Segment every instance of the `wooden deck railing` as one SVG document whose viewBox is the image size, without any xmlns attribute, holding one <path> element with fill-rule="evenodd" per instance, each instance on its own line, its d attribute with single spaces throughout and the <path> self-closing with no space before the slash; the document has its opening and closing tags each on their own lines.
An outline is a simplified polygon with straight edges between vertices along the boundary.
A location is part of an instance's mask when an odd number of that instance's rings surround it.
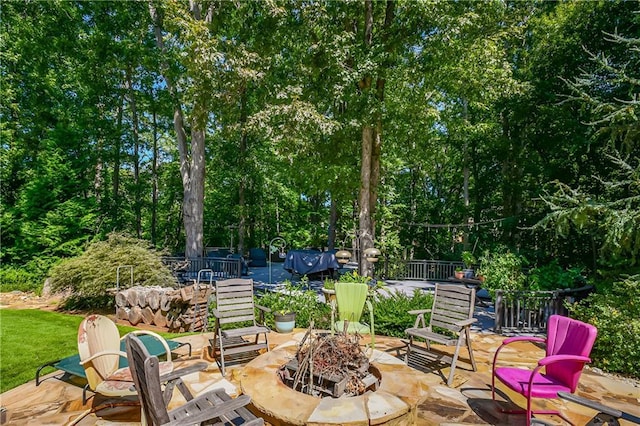
<svg viewBox="0 0 640 426">
<path fill-rule="evenodd" d="M 198 278 L 203 281 L 214 281 L 217 279 L 242 278 L 242 260 L 238 258 L 202 257 L 195 258 L 173 257 L 163 257 L 163 262 L 173 273 L 180 285 L 198 280 Z M 198 276 L 199 271 L 203 272 Z"/>
<path fill-rule="evenodd" d="M 437 281 L 446 281 L 448 278 L 453 276 L 456 268 L 464 266 L 462 262 L 433 260 L 407 260 L 402 271 L 397 278 L 399 279 L 414 280 Z"/>
<path fill-rule="evenodd" d="M 555 314 L 568 315 L 564 302 L 572 302 L 580 300 L 585 297 L 593 290 L 593 286 L 586 286 L 575 289 L 548 291 L 525 291 L 509 292 L 498 289 L 495 294 L 495 322 L 494 331 L 501 334 L 532 333 L 545 333 L 549 316 Z"/>
</svg>

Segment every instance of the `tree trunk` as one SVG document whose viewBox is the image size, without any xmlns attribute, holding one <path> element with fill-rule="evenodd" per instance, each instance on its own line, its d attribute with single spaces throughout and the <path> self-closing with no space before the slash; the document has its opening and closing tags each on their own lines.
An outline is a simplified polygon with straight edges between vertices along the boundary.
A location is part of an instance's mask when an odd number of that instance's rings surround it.
<svg viewBox="0 0 640 426">
<path fill-rule="evenodd" d="M 469 188 L 470 168 L 469 166 L 470 160 L 468 139 L 466 137 L 463 143 L 463 195 L 465 210 L 465 212 L 468 216 L 470 203 Z M 463 100 L 463 119 L 466 126 L 469 124 L 468 109 L 468 102 L 465 97 Z M 468 228 L 463 231 L 463 250 L 469 250 L 469 234 Z M 470 223 L 473 221 L 473 218 L 469 217 L 466 222 Z"/>
<path fill-rule="evenodd" d="M 333 196 L 331 196 L 330 213 L 330 218 L 328 232 L 328 250 L 332 250 L 335 249 L 336 232 L 336 228 L 338 213 L 337 205 Z"/>
<path fill-rule="evenodd" d="M 365 250 L 374 246 L 375 232 L 374 216 L 377 202 L 377 192 L 380 179 L 380 163 L 382 135 L 382 118 L 380 112 L 376 112 L 373 119 L 367 119 L 363 121 L 375 123 L 375 128 L 369 124 L 364 124 L 362 131 L 362 141 L 359 208 L 359 240 L 360 244 L 359 273 L 368 276 L 374 276 L 373 265 L 367 261 L 364 255 Z M 373 42 L 373 1 L 365 0 L 365 14 L 364 43 L 367 49 L 371 49 Z M 392 22 L 394 14 L 394 1 L 386 1 L 385 16 L 382 34 L 382 44 L 386 49 L 387 32 Z M 384 90 L 385 86 L 384 69 L 386 64 L 382 63 L 379 70 L 379 75 L 376 80 L 375 95 L 380 105 L 384 102 Z M 366 75 L 359 81 L 359 88 L 364 93 L 372 89 L 372 79 L 371 75 Z"/>
<path fill-rule="evenodd" d="M 120 201 L 119 189 L 120 183 L 120 167 L 121 141 L 122 127 L 123 107 L 124 97 L 121 97 L 121 101 L 117 112 L 116 137 L 114 143 L 114 165 L 112 182 L 113 186 L 113 205 L 112 216 L 114 228 L 119 228 L 120 217 L 119 219 Z"/>
<path fill-rule="evenodd" d="M 168 72 L 169 68 L 167 62 L 162 61 L 163 76 L 174 103 L 173 121 L 180 161 L 180 170 L 183 187 L 183 219 L 185 234 L 185 257 L 200 257 L 203 253 L 203 228 L 205 160 L 204 149 L 206 120 L 207 114 L 199 114 L 200 120 L 191 120 L 191 142 L 189 151 L 182 108 L 172 80 Z M 161 17 L 153 3 L 149 1 L 149 10 L 154 26 L 154 32 L 157 46 L 163 55 L 167 53 L 163 41 Z M 205 109 L 196 103 L 192 110 L 202 113 Z M 195 112 L 193 117 L 199 117 Z M 201 10 L 197 7 L 197 13 Z"/>
<path fill-rule="evenodd" d="M 204 220 L 203 212 L 204 208 L 204 189 L 205 167 L 205 131 L 194 128 L 191 133 L 191 157 L 187 167 L 190 172 L 183 176 L 184 197 L 183 204 L 183 216 L 186 240 L 185 254 L 188 258 L 195 257 L 201 257 L 203 253 L 203 242 Z M 185 163 L 189 161 L 188 157 L 183 159 Z"/>
<path fill-rule="evenodd" d="M 372 265 L 366 259 L 363 252 L 368 248 L 373 247 L 372 222 L 370 207 L 371 203 L 370 197 L 371 197 L 370 187 L 371 179 L 371 161 L 374 139 L 374 130 L 372 126 L 364 126 L 362 131 L 361 156 L 360 192 L 359 203 L 359 258 L 359 274 L 365 276 L 372 276 Z"/>
<path fill-rule="evenodd" d="M 246 230 L 246 206 L 245 195 L 247 174 L 245 168 L 245 161 L 247 149 L 247 133 L 246 129 L 247 113 L 247 98 L 246 87 L 243 86 L 240 93 L 241 99 L 240 121 L 241 131 L 238 162 L 240 179 L 239 180 L 239 197 L 238 201 L 239 205 L 238 243 L 238 253 L 243 254 L 244 252 L 244 245 Z"/>
<path fill-rule="evenodd" d="M 130 67 L 127 67 L 126 75 L 127 81 L 127 88 L 129 95 L 129 100 L 132 118 L 132 127 L 134 146 L 133 164 L 134 166 L 134 210 L 136 235 L 139 239 L 141 236 L 141 202 L 140 179 L 139 141 L 139 125 L 135 93 L 132 82 L 131 76 L 132 72 Z"/>
<path fill-rule="evenodd" d="M 158 196 L 158 175 L 157 171 L 158 159 L 158 145 L 157 122 L 157 115 L 154 105 L 154 110 L 152 115 L 153 125 L 153 144 L 152 173 L 152 195 L 151 218 L 151 242 L 154 247 L 157 241 L 157 218 Z"/>
</svg>

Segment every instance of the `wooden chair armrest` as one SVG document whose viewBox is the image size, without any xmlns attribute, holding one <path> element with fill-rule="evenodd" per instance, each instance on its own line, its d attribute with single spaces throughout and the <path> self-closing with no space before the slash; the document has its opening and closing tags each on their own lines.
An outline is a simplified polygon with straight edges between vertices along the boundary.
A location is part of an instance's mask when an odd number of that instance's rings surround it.
<svg viewBox="0 0 640 426">
<path fill-rule="evenodd" d="M 411 310 L 407 312 L 412 315 L 417 315 L 414 324 L 414 328 L 425 328 L 426 326 L 426 322 L 424 316 L 425 313 L 427 313 L 431 312 L 431 309 L 421 309 L 417 310 Z"/>
<path fill-rule="evenodd" d="M 622 411 L 602 404 L 596 401 L 574 394 L 566 392 L 558 392 L 558 396 L 561 398 L 592 409 L 601 413 L 603 413 L 618 419 L 623 419 L 640 425 L 640 417 L 637 417 Z"/>
<path fill-rule="evenodd" d="M 456 325 L 462 328 L 470 325 L 476 322 L 477 322 L 477 318 L 470 318 L 468 319 L 467 319 L 455 322 Z"/>
<path fill-rule="evenodd" d="M 266 325 L 265 314 L 266 313 L 271 313 L 271 309 L 267 307 L 260 305 L 256 304 L 254 305 L 259 311 L 259 318 L 258 322 L 263 325 Z"/>
<path fill-rule="evenodd" d="M 198 362 L 193 364 L 173 371 L 160 376 L 160 382 L 166 382 L 171 381 L 182 377 L 192 373 L 202 371 L 208 368 L 208 363 L 204 362 Z"/>
</svg>

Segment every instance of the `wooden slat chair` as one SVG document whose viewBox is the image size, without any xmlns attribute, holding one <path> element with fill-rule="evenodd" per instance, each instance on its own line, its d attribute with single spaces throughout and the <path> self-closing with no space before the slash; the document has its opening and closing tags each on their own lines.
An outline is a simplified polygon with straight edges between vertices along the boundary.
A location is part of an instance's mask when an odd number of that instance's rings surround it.
<svg viewBox="0 0 640 426">
<path fill-rule="evenodd" d="M 450 346 L 456 346 L 453 357 L 446 354 L 439 356 L 441 362 L 451 363 L 451 368 L 447 383 L 448 387 L 452 385 L 456 363 L 458 359 L 461 346 L 466 343 L 473 371 L 477 369 L 472 350 L 470 334 L 470 326 L 478 320 L 473 318 L 475 297 L 475 289 L 462 286 L 436 284 L 432 309 L 408 311 L 417 316 L 414 327 L 404 330 L 410 339 L 407 343 L 407 350 L 405 361 L 408 362 L 411 352 L 425 353 L 432 354 L 430 342 Z M 444 333 L 438 332 L 434 327 L 447 330 L 457 337 L 452 337 Z M 426 347 L 417 343 L 416 338 L 423 339 L 426 343 Z M 425 320 L 425 313 L 431 313 L 428 325 Z"/>
<path fill-rule="evenodd" d="M 263 425 L 264 421 L 251 413 L 245 406 L 250 403 L 250 397 L 245 395 L 233 399 L 222 389 L 215 389 L 196 396 L 186 395 L 186 403 L 169 411 L 167 408 L 172 396 L 162 389 L 162 383 L 167 378 L 160 376 L 158 358 L 149 354 L 140 340 L 134 335 L 128 335 L 126 339 L 126 347 L 135 386 L 138 391 L 142 407 L 143 423 L 153 426 L 176 426 L 198 424 L 213 420 L 220 421 L 215 424 L 248 425 Z M 181 379 L 177 379 L 181 384 Z"/>
<path fill-rule="evenodd" d="M 254 303 L 253 288 L 253 279 L 229 279 L 227 280 L 216 281 L 216 306 L 213 312 L 215 319 L 214 337 L 211 341 L 211 355 L 217 362 L 223 376 L 226 372 L 226 364 L 232 361 L 236 363 L 247 361 L 258 355 L 261 350 L 265 349 L 269 352 L 268 335 L 270 330 L 264 323 L 264 312 L 269 310 Z M 256 319 L 255 308 L 261 309 L 260 322 Z M 244 338 L 252 335 L 250 341 Z M 264 336 L 264 341 L 261 341 L 261 336 Z M 234 324 L 237 328 L 230 328 Z"/>
</svg>

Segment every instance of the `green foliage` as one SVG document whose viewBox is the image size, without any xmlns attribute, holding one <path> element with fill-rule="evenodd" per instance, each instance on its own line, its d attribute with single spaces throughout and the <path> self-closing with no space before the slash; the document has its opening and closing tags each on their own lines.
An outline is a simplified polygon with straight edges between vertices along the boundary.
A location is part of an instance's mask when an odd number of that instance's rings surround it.
<svg viewBox="0 0 640 426">
<path fill-rule="evenodd" d="M 323 283 L 323 288 L 329 290 L 335 290 L 335 280 L 327 278 L 326 278 Z"/>
<path fill-rule="evenodd" d="M 338 282 L 360 283 L 369 284 L 372 278 L 367 276 L 363 276 L 359 275 L 357 271 L 355 270 L 354 270 L 341 275 L 339 276 Z"/>
<path fill-rule="evenodd" d="M 607 268 L 613 265 L 637 265 L 640 252 L 640 161 L 639 127 L 640 102 L 638 98 L 640 70 L 640 40 L 634 37 L 638 30 L 639 21 L 636 12 L 624 26 L 617 24 L 602 30 L 594 45 L 586 45 L 582 53 L 588 57 L 589 66 L 577 73 L 563 80 L 569 93 L 567 97 L 569 101 L 583 110 L 587 119 L 591 150 L 600 162 L 594 163 L 587 176 L 588 181 L 572 184 L 560 179 L 553 180 L 551 185 L 542 198 L 548 206 L 549 212 L 536 226 L 553 231 L 558 237 L 564 237 L 574 230 L 590 237 L 592 243 L 599 251 L 598 266 Z M 625 2 L 615 5 L 607 3 L 585 8 L 626 8 Z M 591 15 L 600 22 L 607 22 L 607 14 L 603 11 L 598 15 Z M 569 11 L 580 11 L 581 7 L 571 7 Z"/>
<path fill-rule="evenodd" d="M 475 257 L 472 252 L 468 251 L 462 251 L 461 256 L 462 260 L 466 268 L 470 268 L 474 266 L 475 265 L 477 261 Z"/>
<path fill-rule="evenodd" d="M 14 290 L 27 292 L 34 291 L 42 290 L 42 282 L 40 274 L 28 272 L 27 269 L 15 267 L 11 265 L 3 265 L 0 269 L 0 292 L 9 292 Z"/>
<path fill-rule="evenodd" d="M 133 266 L 134 285 L 153 285 L 169 287 L 176 284 L 175 279 L 169 270 L 161 261 L 161 253 L 149 248 L 147 241 L 135 239 L 114 233 L 109 235 L 107 240 L 91 244 L 83 254 L 77 257 L 67 260 L 52 268 L 50 275 L 52 291 L 69 291 L 73 296 L 72 302 L 74 306 L 80 303 L 77 299 L 85 298 L 103 306 L 102 302 L 113 298 L 106 297 L 108 289 L 116 286 L 117 266 L 128 265 Z M 121 285 L 129 286 L 129 276 L 127 270 L 121 271 Z"/>
<path fill-rule="evenodd" d="M 492 296 L 495 294 L 495 290 L 514 291 L 525 289 L 526 277 L 522 269 L 526 261 L 523 257 L 507 250 L 507 251 L 486 252 L 480 259 L 480 266 L 477 274 L 483 276 L 485 280 L 483 286 L 489 291 Z"/>
<path fill-rule="evenodd" d="M 372 278 L 367 276 L 362 276 L 358 274 L 357 270 L 352 270 L 339 276 L 337 282 L 352 283 L 357 283 L 370 284 Z M 330 279 L 325 279 L 323 284 L 323 288 L 331 290 L 335 289 L 336 280 Z"/>
<path fill-rule="evenodd" d="M 433 303 L 433 295 L 419 290 L 415 289 L 412 295 L 408 295 L 402 292 L 392 290 L 385 288 L 375 295 L 373 304 L 375 333 L 379 335 L 383 335 L 397 337 L 405 337 L 405 329 L 414 325 L 415 316 L 408 313 L 409 310 L 427 309 L 431 308 Z"/>
<path fill-rule="evenodd" d="M 554 259 L 551 263 L 532 269 L 528 277 L 528 287 L 530 290 L 543 291 L 559 289 L 566 289 L 579 287 L 585 284 L 585 280 L 582 274 L 582 269 L 577 267 L 566 269 L 562 268 L 558 263 L 558 261 Z"/>
<path fill-rule="evenodd" d="M 308 280 L 306 276 L 298 283 L 293 283 L 287 279 L 283 284 L 283 288 L 276 291 L 270 291 L 266 292 L 257 298 L 256 304 L 269 308 L 272 313 L 279 313 L 283 314 L 293 312 L 296 314 L 296 327 L 308 327 L 313 319 L 316 328 L 330 329 L 330 307 L 325 303 L 319 301 L 316 292 L 308 287 Z M 267 315 L 266 318 L 267 325 L 274 329 L 274 324 L 273 315 Z"/>
<path fill-rule="evenodd" d="M 618 373 L 640 378 L 640 333 L 640 275 L 635 275 L 615 283 L 609 292 L 592 294 L 585 300 L 568 306 L 573 317 L 594 325 L 598 330 L 598 334 L 592 354 L 593 364 L 607 372 Z"/>
<path fill-rule="evenodd" d="M 216 129 L 206 136 L 204 245 L 225 246 L 231 241 L 263 247 L 276 235 L 284 236 L 290 248 L 323 245 L 333 216 L 339 240 L 358 231 L 359 149 L 363 125 L 380 125 L 380 176 L 374 180 L 376 239 L 388 262 L 377 264 L 377 275 L 401 276 L 405 258 L 451 260 L 461 249 L 452 242 L 453 231 L 463 231 L 484 250 L 504 243 L 531 258 L 559 258 L 562 264 L 584 264 L 605 274 L 638 263 L 638 71 L 640 67 L 637 38 L 639 19 L 636 2 L 395 2 L 386 26 L 386 8 L 374 1 L 372 43 L 363 43 L 364 24 L 346 29 L 344 22 L 364 22 L 363 9 L 357 2 L 224 2 L 200 15 L 212 18 L 208 26 L 183 2 L 155 2 L 164 19 L 164 50 L 156 49 L 148 5 L 142 2 L 11 2 L 3 4 L 4 35 L 0 41 L 0 140 L 0 227 L 3 231 L 0 260 L 17 268 L 36 258 L 51 263 L 79 254 L 88 242 L 112 230 L 132 233 L 176 252 L 184 252 L 182 175 L 172 119 L 174 105 L 182 105 L 187 136 L 195 128 Z M 550 211 L 551 220 L 532 235 L 527 227 Z M 542 182 L 559 182 L 544 198 L 554 206 L 540 203 Z M 6 273 L 17 286 L 25 286 L 25 275 Z M 173 79 L 173 85 L 162 82 L 159 72 Z M 370 78 L 371 90 L 358 88 Z"/>
</svg>

